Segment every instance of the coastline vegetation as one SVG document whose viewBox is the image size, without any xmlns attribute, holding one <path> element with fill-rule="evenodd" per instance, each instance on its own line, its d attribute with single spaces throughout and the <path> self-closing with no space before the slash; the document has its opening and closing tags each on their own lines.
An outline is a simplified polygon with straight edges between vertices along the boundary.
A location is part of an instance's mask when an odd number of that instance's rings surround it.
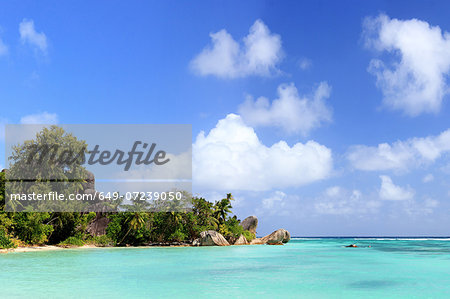
<svg viewBox="0 0 450 299">
<path fill-rule="evenodd" d="M 65 247 L 89 245 L 104 246 L 136 246 L 156 244 L 190 243 L 200 236 L 201 231 L 214 230 L 220 233 L 232 244 L 242 233 L 249 241 L 256 236 L 248 231 L 244 231 L 239 219 L 231 214 L 233 197 L 230 193 L 224 198 L 214 203 L 200 197 L 195 197 L 185 194 L 190 209 L 181 211 L 177 209 L 170 211 L 163 209 L 152 211 L 143 209 L 144 202 L 137 200 L 131 205 L 123 205 L 123 197 L 113 205 L 108 206 L 108 211 L 98 212 L 64 212 L 57 212 L 54 206 L 45 206 L 47 212 L 37 212 L 25 203 L 19 202 L 5 210 L 5 204 L 11 204 L 12 201 L 5 202 L 6 171 L 1 171 L 0 176 L 0 249 L 36 245 L 56 245 Z M 8 177 L 18 177 L 26 171 L 27 177 L 36 178 L 48 177 L 49 174 L 65 182 L 71 182 L 72 178 L 86 177 L 86 169 L 79 163 L 42 163 L 43 152 L 35 152 L 37 148 L 47 148 L 51 144 L 58 144 L 56 155 L 60 156 L 67 152 L 76 153 L 86 151 L 86 143 L 56 126 L 52 126 L 37 133 L 35 139 L 26 141 L 21 145 L 15 146 L 9 160 L 13 162 L 8 170 Z M 96 187 L 86 187 L 87 180 L 75 183 L 50 184 L 48 180 L 36 179 L 31 184 L 8 180 L 8 188 L 12 188 L 15 192 L 47 192 L 56 188 L 58 192 L 65 193 L 83 192 Z M 101 232 L 89 230 L 89 226 L 100 219 L 104 220 Z M 72 210 L 85 211 L 79 206 L 71 206 Z M 84 203 L 64 202 L 64 204 L 82 205 Z M 21 208 L 19 212 L 6 212 L 11 210 L 16 211 L 17 206 Z M 78 154 L 75 159 L 82 160 Z M 48 203 L 37 202 L 36 205 Z"/>
<path fill-rule="evenodd" d="M 238 218 L 231 213 L 233 196 L 229 194 L 224 198 L 214 203 L 200 197 L 191 197 L 192 210 L 185 212 L 150 212 L 132 211 L 99 213 L 91 212 L 87 213 L 75 212 L 5 212 L 5 173 L 0 171 L 0 249 L 14 248 L 18 246 L 55 245 L 66 247 L 92 245 L 103 247 L 108 246 L 138 246 L 156 244 L 162 245 L 167 244 L 188 244 L 200 236 L 200 232 L 207 230 L 216 230 L 232 243 L 242 234 L 250 241 L 255 238 L 254 234 L 243 229 Z M 94 236 L 87 231 L 88 225 L 100 217 L 107 217 L 109 222 L 106 228 L 106 234 Z"/>
</svg>

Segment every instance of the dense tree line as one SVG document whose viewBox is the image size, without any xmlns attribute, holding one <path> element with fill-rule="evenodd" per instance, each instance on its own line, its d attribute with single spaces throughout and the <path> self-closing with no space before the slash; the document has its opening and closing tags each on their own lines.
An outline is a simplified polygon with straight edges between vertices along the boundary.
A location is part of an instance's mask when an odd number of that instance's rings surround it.
<svg viewBox="0 0 450 299">
<path fill-rule="evenodd" d="M 36 206 L 32 207 L 19 202 L 5 210 L 5 204 L 11 204 L 12 201 L 5 202 L 5 172 L 0 172 L 0 248 L 7 248 L 19 246 L 52 244 L 69 245 L 93 244 L 103 246 L 145 245 L 151 243 L 190 242 L 199 237 L 200 232 L 207 230 L 216 230 L 232 242 L 242 234 L 249 240 L 255 237 L 249 232 L 243 230 L 236 216 L 231 216 L 232 202 L 233 198 L 230 193 L 224 198 L 214 203 L 200 197 L 185 196 L 189 209 L 185 210 L 174 208 L 157 209 L 153 211 L 148 211 L 142 208 L 143 201 L 134 201 L 132 205 L 122 205 L 120 200 L 109 206 L 108 212 L 97 213 L 91 212 L 36 212 Z M 59 193 L 74 193 L 82 191 L 84 182 L 72 183 L 70 179 L 76 177 L 82 177 L 85 170 L 80 163 L 65 163 L 67 162 L 31 164 L 39 161 L 41 153 L 34 150 L 42 145 L 58 144 L 58 157 L 67 152 L 79 153 L 86 150 L 86 143 L 67 133 L 63 129 L 55 126 L 40 131 L 34 140 L 29 140 L 22 144 L 14 147 L 12 155 L 9 159 L 11 163 L 8 172 L 9 177 L 26 172 L 30 177 L 40 178 L 50 173 L 64 183 L 51 185 L 47 180 L 35 180 L 31 184 L 19 182 L 8 182 L 8 188 L 12 188 L 16 192 L 28 192 L 33 191 L 45 193 L 57 187 Z M 93 236 L 87 231 L 88 225 L 100 217 L 107 217 L 109 221 L 106 230 L 106 234 L 101 236 Z M 79 211 L 81 203 L 73 202 L 71 208 Z M 58 206 L 45 206 L 47 211 L 57 211 Z M 11 210 L 16 211 L 18 207 L 21 212 L 5 212 Z M 63 203 L 50 203 L 54 205 Z"/>
<path fill-rule="evenodd" d="M 219 232 L 232 242 L 242 234 L 249 240 L 255 237 L 252 233 L 243 230 L 237 217 L 230 215 L 232 207 L 231 203 L 233 199 L 231 194 L 219 201 L 212 203 L 201 197 L 195 197 L 191 198 L 192 206 L 191 211 L 183 212 L 151 212 L 133 211 L 101 213 L 103 217 L 108 217 L 110 221 L 106 229 L 106 235 L 100 236 L 92 236 L 86 230 L 89 223 L 93 221 L 100 213 L 58 212 L 51 213 L 47 212 L 4 212 L 4 197 L 5 175 L 0 172 L 0 248 L 9 248 L 18 246 L 51 244 L 52 245 L 73 245 L 80 246 L 86 244 L 101 246 L 147 245 L 151 243 L 190 242 L 199 236 L 201 231 L 210 230 L 215 230 Z"/>
</svg>

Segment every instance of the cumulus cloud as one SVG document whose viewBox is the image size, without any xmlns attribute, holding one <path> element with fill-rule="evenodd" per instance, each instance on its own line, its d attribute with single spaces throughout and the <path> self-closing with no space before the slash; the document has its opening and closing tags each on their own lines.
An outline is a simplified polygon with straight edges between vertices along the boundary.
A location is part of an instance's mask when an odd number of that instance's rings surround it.
<svg viewBox="0 0 450 299">
<path fill-rule="evenodd" d="M 347 157 L 354 168 L 361 170 L 371 171 L 390 170 L 396 170 L 405 171 L 412 167 L 415 167 L 431 163 L 450 151 L 450 128 L 437 136 L 432 136 L 421 138 L 412 138 L 405 141 L 398 141 L 391 144 L 383 143 L 376 146 L 371 146 L 359 145 L 351 147 L 347 155 Z"/>
<path fill-rule="evenodd" d="M 365 200 L 360 190 L 347 190 L 338 186 L 334 186 L 325 190 L 322 195 L 316 198 L 314 206 L 315 210 L 318 214 L 339 215 L 357 215 L 377 212 L 381 205 L 380 201 L 374 200 Z"/>
<path fill-rule="evenodd" d="M 319 127 L 323 123 L 332 121 L 332 110 L 326 105 L 325 100 L 330 96 L 331 88 L 326 82 L 321 82 L 311 97 L 299 96 L 298 92 L 294 84 L 283 84 L 278 87 L 278 98 L 271 103 L 264 96 L 254 100 L 250 97 L 243 103 L 239 107 L 239 111 L 246 123 L 252 126 L 272 126 L 279 127 L 289 133 L 301 133 L 304 135 L 308 134 L 312 129 Z"/>
<path fill-rule="evenodd" d="M 20 119 L 20 123 L 23 124 L 54 124 L 58 123 L 58 118 L 57 114 L 53 113 L 43 112 L 44 113 L 33 114 L 24 116 Z"/>
<path fill-rule="evenodd" d="M 390 177 L 385 175 L 381 175 L 380 177 L 381 181 L 381 186 L 379 191 L 379 195 L 381 199 L 386 200 L 405 200 L 412 199 L 414 196 L 414 190 L 409 187 L 404 188 L 399 186 L 395 185 Z"/>
<path fill-rule="evenodd" d="M 260 206 L 255 209 L 255 214 L 260 215 L 267 215 L 271 216 L 273 215 L 282 216 L 286 217 L 291 215 L 294 210 L 293 206 L 300 199 L 295 195 L 289 195 L 282 191 L 278 190 L 264 196 Z"/>
<path fill-rule="evenodd" d="M 432 26 L 427 22 L 416 19 L 405 20 L 391 19 L 383 14 L 375 18 L 367 18 L 364 23 L 365 38 L 367 47 L 392 54 L 394 61 L 389 63 L 380 59 L 372 59 L 368 70 L 377 77 L 377 85 L 383 93 L 385 105 L 393 109 L 404 111 L 407 115 L 416 116 L 422 113 L 434 113 L 439 112 L 443 98 L 450 92 L 447 80 L 450 70 L 450 34 L 441 30 L 439 26 Z"/>
<path fill-rule="evenodd" d="M 34 21 L 32 20 L 23 19 L 23 21 L 19 24 L 19 28 L 20 38 L 22 42 L 23 43 L 27 43 L 34 47 L 35 47 L 44 53 L 46 53 L 48 44 L 47 43 L 47 39 L 46 35 L 42 32 L 38 32 L 35 30 Z"/>
<path fill-rule="evenodd" d="M 251 27 L 248 35 L 244 39 L 241 45 L 224 29 L 218 32 L 210 34 L 212 44 L 207 47 L 191 61 L 191 68 L 201 76 L 212 75 L 223 78 L 234 78 L 255 75 L 266 76 L 278 71 L 277 65 L 281 60 L 283 56 L 280 36 L 276 34 L 272 34 L 267 26 L 261 20 L 257 20 Z"/>
<path fill-rule="evenodd" d="M 240 190 L 259 191 L 279 188 L 300 186 L 326 178 L 331 174 L 333 162 L 331 150 L 315 141 L 309 141 L 304 144 L 298 142 L 291 147 L 283 140 L 269 147 L 262 144 L 252 127 L 246 126 L 239 115 L 229 114 L 225 119 L 219 120 L 216 126 L 206 135 L 204 131 L 199 133 L 193 146 L 193 180 L 195 185 L 202 188 L 212 190 Z"/>
</svg>

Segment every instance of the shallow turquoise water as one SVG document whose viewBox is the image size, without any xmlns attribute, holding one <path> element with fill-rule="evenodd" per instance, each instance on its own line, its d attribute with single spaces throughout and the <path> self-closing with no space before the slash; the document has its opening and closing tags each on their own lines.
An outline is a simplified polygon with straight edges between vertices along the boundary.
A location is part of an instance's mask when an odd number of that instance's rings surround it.
<svg viewBox="0 0 450 299">
<path fill-rule="evenodd" d="M 105 297 L 113 298 L 124 297 L 247 297 L 330 298 L 450 298 L 450 239 L 431 240 L 419 239 L 410 240 L 370 239 L 295 239 L 284 246 L 248 246 L 183 248 L 132 248 L 80 249 L 40 252 L 0 254 L 0 298 L 21 297 L 47 298 L 52 297 L 68 298 Z M 341 246 L 356 242 L 360 248 L 345 248 Z"/>
</svg>

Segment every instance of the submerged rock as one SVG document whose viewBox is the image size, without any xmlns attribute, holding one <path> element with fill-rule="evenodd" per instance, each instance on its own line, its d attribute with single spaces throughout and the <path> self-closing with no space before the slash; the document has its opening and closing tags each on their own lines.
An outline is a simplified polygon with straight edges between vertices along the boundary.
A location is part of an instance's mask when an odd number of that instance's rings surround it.
<svg viewBox="0 0 450 299">
<path fill-rule="evenodd" d="M 241 234 L 238 239 L 234 242 L 234 245 L 247 245 L 249 244 L 247 240 L 244 235 Z"/>
<path fill-rule="evenodd" d="M 246 218 L 239 224 L 244 228 L 242 229 L 247 230 L 255 234 L 256 234 L 256 229 L 258 224 L 258 220 L 256 216 L 250 216 Z"/>
<path fill-rule="evenodd" d="M 194 241 L 196 246 L 228 246 L 230 245 L 226 239 L 219 233 L 213 230 L 207 230 L 209 231 L 204 231 L 200 233 L 200 238 L 195 240 L 194 240 L 193 244 L 194 246 Z"/>
<path fill-rule="evenodd" d="M 283 229 L 279 229 L 260 239 L 265 244 L 274 245 L 278 245 L 289 242 L 290 238 L 290 234 L 287 230 Z"/>
</svg>

